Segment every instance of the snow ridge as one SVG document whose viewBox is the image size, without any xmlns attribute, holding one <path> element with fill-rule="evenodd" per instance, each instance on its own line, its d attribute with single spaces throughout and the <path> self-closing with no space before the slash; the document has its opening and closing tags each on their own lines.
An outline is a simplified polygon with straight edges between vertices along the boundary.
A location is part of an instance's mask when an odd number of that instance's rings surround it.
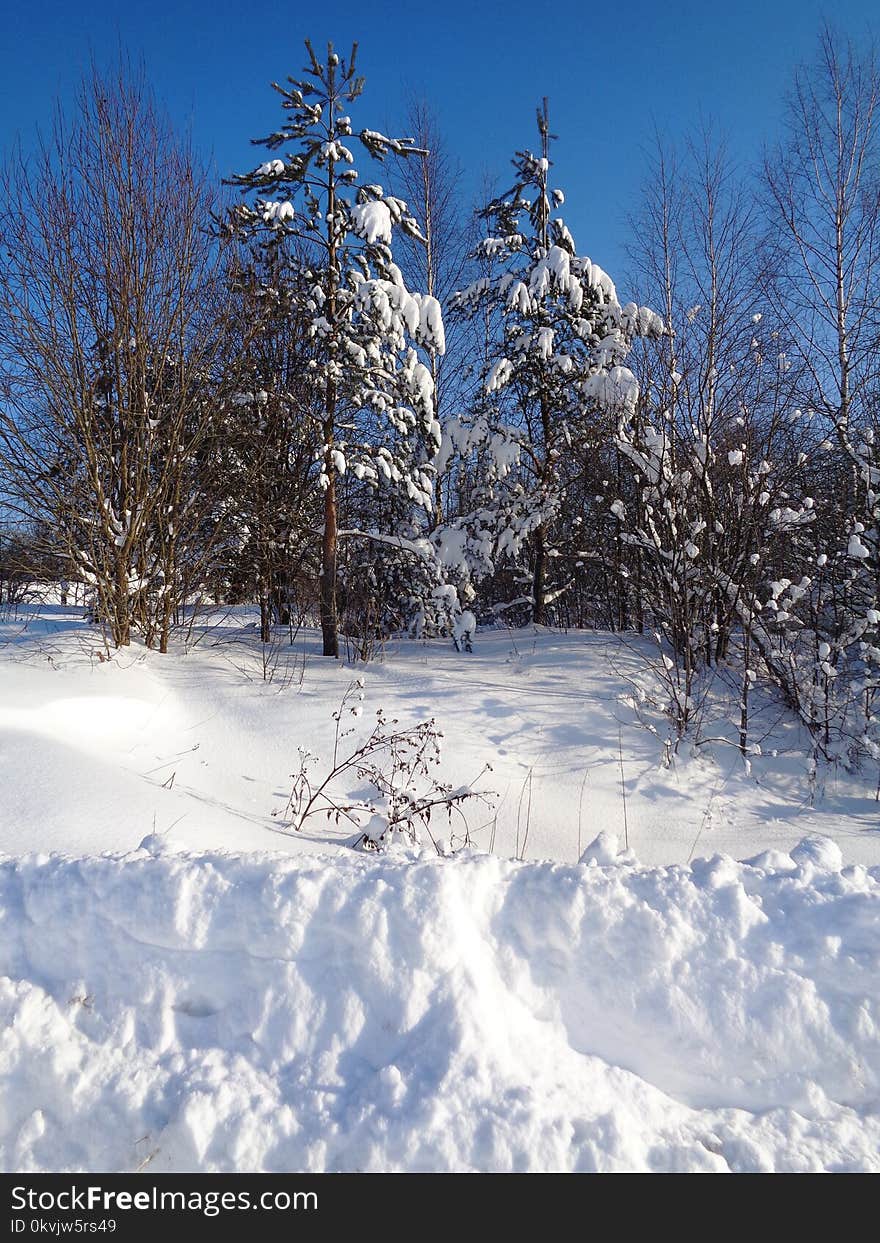
<svg viewBox="0 0 880 1243">
<path fill-rule="evenodd" d="M 825 838 L 741 864 L 723 855 L 688 866 L 644 869 L 603 836 L 575 867 L 466 854 L 446 859 L 410 851 L 378 858 L 172 853 L 155 834 L 128 856 L 1 858 L 0 881 L 0 1168 L 9 1170 L 659 1170 L 880 1169 L 880 977 L 877 942 L 880 869 L 842 868 L 839 850 Z"/>
</svg>

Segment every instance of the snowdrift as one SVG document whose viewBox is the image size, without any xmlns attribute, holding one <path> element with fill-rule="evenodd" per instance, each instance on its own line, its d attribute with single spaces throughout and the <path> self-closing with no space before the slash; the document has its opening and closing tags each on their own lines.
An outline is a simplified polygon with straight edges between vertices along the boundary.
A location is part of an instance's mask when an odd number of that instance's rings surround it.
<svg viewBox="0 0 880 1243">
<path fill-rule="evenodd" d="M 0 859 L 0 1165 L 20 1171 L 561 1170 L 880 1170 L 880 869 L 842 868 L 839 849 L 829 841 L 807 841 L 789 855 L 772 853 L 742 864 L 722 855 L 687 866 L 645 869 L 601 840 L 580 865 L 517 863 L 475 854 L 445 859 L 417 853 L 342 857 L 170 853 L 154 839 L 124 857 Z"/>
</svg>

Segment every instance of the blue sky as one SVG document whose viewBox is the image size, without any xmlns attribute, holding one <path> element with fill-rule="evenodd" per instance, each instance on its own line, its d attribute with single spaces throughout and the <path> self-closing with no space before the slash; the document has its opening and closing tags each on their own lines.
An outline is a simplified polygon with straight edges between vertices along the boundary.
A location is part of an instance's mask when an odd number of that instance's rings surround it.
<svg viewBox="0 0 880 1243">
<path fill-rule="evenodd" d="M 707 0 L 669 0 L 665 5 L 638 0 L 600 5 L 564 0 L 549 5 L 473 0 L 420 6 L 372 0 L 369 4 L 338 0 L 317 7 L 295 1 L 261 6 L 227 0 L 131 0 L 127 3 L 0 0 L 0 147 L 7 149 L 18 135 L 27 145 L 36 123 L 47 124 L 54 96 L 68 97 L 93 53 L 99 64 L 110 62 L 120 46 L 145 63 L 150 81 L 178 124 L 191 126 L 196 143 L 215 160 L 219 176 L 251 167 L 256 158 L 248 139 L 269 131 L 280 117 L 269 82 L 300 70 L 304 62 L 303 37 L 345 48 L 356 37 L 367 87 L 353 120 L 375 128 L 393 127 L 409 92 L 425 96 L 437 109 L 449 144 L 467 168 L 474 192 L 485 172 L 506 182 L 513 149 L 535 145 L 534 109 L 544 93 L 550 97 L 557 184 L 567 192 L 566 216 L 579 246 L 620 280 L 628 222 L 644 172 L 644 153 L 656 130 L 675 139 L 704 117 L 728 135 L 733 153 L 747 165 L 778 129 L 782 98 L 795 64 L 810 57 L 823 13 L 832 12 L 835 25 L 859 38 L 866 30 L 877 0 L 836 0 L 833 6 L 808 0 L 732 0 L 724 7 Z"/>
</svg>

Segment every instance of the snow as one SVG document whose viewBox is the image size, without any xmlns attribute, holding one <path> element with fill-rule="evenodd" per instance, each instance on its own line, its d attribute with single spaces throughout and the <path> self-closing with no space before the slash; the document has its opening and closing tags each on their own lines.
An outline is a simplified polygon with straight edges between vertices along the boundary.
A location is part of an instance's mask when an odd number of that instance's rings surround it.
<svg viewBox="0 0 880 1243">
<path fill-rule="evenodd" d="M 456 638 L 460 640 L 468 636 L 473 636 L 476 631 L 477 623 L 475 616 L 470 610 L 463 610 L 455 617 L 453 625 L 453 632 Z"/>
<path fill-rule="evenodd" d="M 486 388 L 488 394 L 502 389 L 510 380 L 513 376 L 514 372 L 513 364 L 505 358 L 494 363 L 487 377 Z"/>
<path fill-rule="evenodd" d="M 420 294 L 418 299 L 420 318 L 418 338 L 434 349 L 436 353 L 442 355 L 445 351 L 445 336 L 441 306 L 437 299 L 427 294 Z"/>
<path fill-rule="evenodd" d="M 535 339 L 539 356 L 545 359 L 550 359 L 552 355 L 555 334 L 553 328 L 549 327 L 543 327 L 538 329 L 534 339 Z"/>
<path fill-rule="evenodd" d="M 289 200 L 283 201 L 271 201 L 262 203 L 262 217 L 266 224 L 282 223 L 295 218 L 295 208 Z"/>
<path fill-rule="evenodd" d="M 624 366 L 616 365 L 605 371 L 600 371 L 589 379 L 584 386 L 585 395 L 592 397 L 602 406 L 609 409 L 632 412 L 637 405 L 639 394 L 638 382 L 632 372 Z"/>
<path fill-rule="evenodd" d="M 870 555 L 870 551 L 861 540 L 858 533 L 855 532 L 850 535 L 847 552 L 850 557 L 858 559 L 867 559 Z"/>
<path fill-rule="evenodd" d="M 681 752 L 672 766 L 666 766 L 655 641 L 593 633 L 478 628 L 472 655 L 464 659 L 448 640 L 390 642 L 371 664 L 325 661 L 317 632 L 303 629 L 291 647 L 282 628 L 263 662 L 254 610 L 224 608 L 198 621 L 186 648 L 179 640 L 167 658 L 136 645 L 107 657 L 99 634 L 74 606 L 49 605 L 0 620 L 0 852 L 57 851 L 82 855 L 133 850 L 149 832 L 165 833 L 176 850 L 344 851 L 350 834 L 328 826 L 305 838 L 285 832 L 273 812 L 284 804 L 300 744 L 325 757 L 332 751 L 333 713 L 353 678 L 364 677 L 368 719 L 379 705 L 408 724 L 434 717 L 446 734 L 440 775 L 454 786 L 471 779 L 486 761 L 494 766 L 490 787 L 499 793 L 493 848 L 499 855 L 517 855 L 517 803 L 530 772 L 534 800 L 526 856 L 573 863 L 598 832 L 623 833 L 618 737 L 623 749 L 630 843 L 646 864 L 685 863 L 699 833 L 698 850 L 745 858 L 767 849 L 791 850 L 805 836 L 826 835 L 839 842 L 848 863 L 880 864 L 875 773 L 830 772 L 812 807 L 805 795 L 812 745 L 774 698 L 752 694 L 753 726 L 766 751 L 746 779 L 736 750 L 739 683 L 721 671 L 705 711 L 705 736 L 727 735 L 728 745 Z M 474 823 L 475 844 L 487 849 L 493 830 Z"/>
<path fill-rule="evenodd" d="M 613 281 L 603 269 L 588 259 L 583 259 L 583 274 L 588 285 L 602 292 L 606 299 L 612 306 L 618 303 L 616 288 Z"/>
<path fill-rule="evenodd" d="M 390 208 L 383 200 L 373 200 L 354 205 L 351 209 L 353 228 L 356 234 L 361 237 L 369 244 L 380 242 L 390 245 L 392 238 L 392 222 Z"/>
<path fill-rule="evenodd" d="M 739 864 L 725 857 L 657 870 L 636 866 L 605 840 L 580 865 L 521 863 L 473 854 L 444 859 L 415 852 L 331 859 L 214 852 L 193 857 L 145 848 L 120 856 L 87 859 L 35 856 L 0 861 L 0 1012 L 0 1070 L 7 1085 L 0 1114 L 0 1165 L 22 1171 L 443 1170 L 879 1170 L 880 978 L 876 933 L 880 874 L 847 867 L 821 843 Z"/>
<path fill-rule="evenodd" d="M 27 1170 L 880 1169 L 880 844 L 874 772 L 810 774 L 810 741 L 782 704 L 754 685 L 749 765 L 735 749 L 739 684 L 720 671 L 706 698 L 704 734 L 729 740 L 667 754 L 654 640 L 579 632 L 478 628 L 468 656 L 447 640 L 390 643 L 374 663 L 324 661 L 316 632 L 279 633 L 263 661 L 251 610 L 220 610 L 198 621 L 166 658 L 138 647 L 109 655 L 75 608 L 47 605 L 0 618 L 0 914 L 0 1168 Z M 433 717 L 444 734 L 439 778 L 458 790 L 492 763 L 480 785 L 497 793 L 495 808 L 470 815 L 470 848 L 434 823 L 443 856 L 424 848 L 363 855 L 351 849 L 352 829 L 319 821 L 296 835 L 282 817 L 301 745 L 326 763 L 341 695 L 360 679 L 365 702 L 354 729 L 368 731 L 380 705 L 404 726 Z M 337 793 L 363 798 L 355 777 Z"/>
</svg>

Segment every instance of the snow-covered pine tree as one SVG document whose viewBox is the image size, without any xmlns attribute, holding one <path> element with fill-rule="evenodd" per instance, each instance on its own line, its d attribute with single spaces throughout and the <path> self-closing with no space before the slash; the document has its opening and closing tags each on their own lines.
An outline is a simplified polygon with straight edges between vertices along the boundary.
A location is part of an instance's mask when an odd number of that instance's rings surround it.
<svg viewBox="0 0 880 1243">
<path fill-rule="evenodd" d="M 356 74 L 356 43 L 347 62 L 329 45 L 323 63 L 306 40 L 309 62 L 302 77 L 276 87 L 287 115 L 281 128 L 255 143 L 280 154 L 234 180 L 255 195 L 253 203 L 237 208 L 234 221 L 247 234 L 296 239 L 308 288 L 306 305 L 316 352 L 309 370 L 321 403 L 320 487 L 324 490 L 320 606 L 324 655 L 338 656 L 337 573 L 339 528 L 338 477 L 349 471 L 367 487 L 397 489 L 412 507 L 430 511 L 433 501 L 433 461 L 440 443 L 432 376 L 416 349 L 444 351 L 442 315 L 436 299 L 409 292 L 391 253 L 394 227 L 416 237 L 419 230 L 405 203 L 374 184 L 360 185 L 352 144 L 356 141 L 366 158 L 380 161 L 390 152 L 400 156 L 418 153 L 413 141 L 390 138 L 371 129 L 355 130 L 347 109 L 361 95 L 365 80 Z"/>
<path fill-rule="evenodd" d="M 631 303 L 621 308 L 613 282 L 599 266 L 577 253 L 573 237 L 558 213 L 565 195 L 549 186 L 551 136 L 546 99 L 537 113 L 542 155 L 523 150 L 512 159 L 517 178 L 511 190 L 493 200 L 482 213 L 490 233 L 479 245 L 481 255 L 494 260 L 493 271 L 457 294 L 452 304 L 461 314 L 494 316 L 501 328 L 491 347 L 483 383 L 495 412 L 480 408 L 477 418 L 488 425 L 476 438 L 483 444 L 499 443 L 505 451 L 513 434 L 520 447 L 517 470 L 495 473 L 493 484 L 507 479 L 506 497 L 492 500 L 509 524 L 500 535 L 505 549 L 514 555 L 528 551 L 532 620 L 540 625 L 546 622 L 548 605 L 573 581 L 574 559 L 566 566 L 560 538 L 566 525 L 561 519 L 568 475 L 598 443 L 601 412 L 635 402 L 637 387 L 632 373 L 623 365 L 635 335 L 659 335 L 663 326 L 658 316 Z M 558 566 L 551 582 L 550 564 Z"/>
<path fill-rule="evenodd" d="M 465 211 L 461 200 L 462 169 L 449 150 L 442 133 L 438 116 L 426 102 L 413 100 L 407 110 L 404 124 L 424 154 L 405 158 L 389 157 L 391 188 L 405 198 L 425 241 L 401 237 L 398 252 L 401 266 L 410 281 L 446 306 L 453 293 L 469 279 L 470 254 L 477 237 L 473 212 Z M 465 407 L 474 384 L 475 338 L 467 323 L 459 320 L 446 324 L 446 353 L 432 353 L 430 365 L 435 385 L 437 416 L 442 425 L 448 413 Z M 436 499 L 433 521 L 435 527 L 444 520 L 444 479 L 439 467 L 435 485 Z"/>
</svg>

